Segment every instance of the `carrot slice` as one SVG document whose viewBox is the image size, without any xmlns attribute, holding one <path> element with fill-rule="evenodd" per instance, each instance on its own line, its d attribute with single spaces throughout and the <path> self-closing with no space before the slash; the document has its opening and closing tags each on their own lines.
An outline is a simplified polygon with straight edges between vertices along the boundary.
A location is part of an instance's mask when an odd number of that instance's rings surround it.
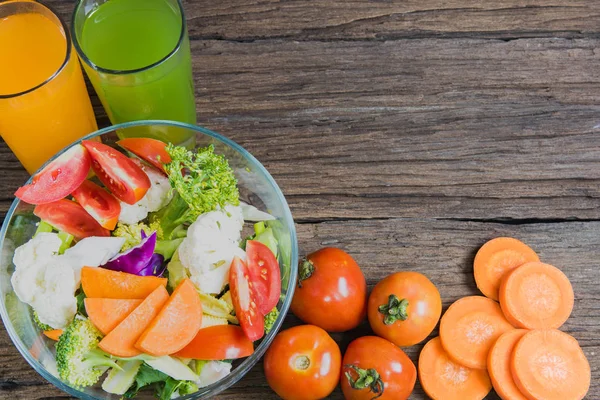
<svg viewBox="0 0 600 400">
<path fill-rule="evenodd" d="M 511 362 L 511 357 L 514 347 L 519 340 L 529 331 L 524 329 L 514 329 L 505 333 L 497 339 L 488 356 L 487 368 L 493 386 L 497 394 L 504 400 L 529 400 L 521 392 L 516 385 L 513 379 L 510 366 Z"/>
<path fill-rule="evenodd" d="M 499 305 L 492 300 L 482 296 L 469 296 L 458 300 L 451 305 L 441 319 L 440 326 L 440 337 L 443 347 L 456 362 L 469 368 L 482 369 L 486 368 L 487 358 L 490 349 L 498 337 L 513 327 L 505 318 Z"/>
<path fill-rule="evenodd" d="M 498 293 L 502 278 L 506 273 L 527 262 L 539 261 L 538 255 L 528 246 L 517 239 L 505 237 L 499 237 L 489 241 L 482 246 L 477 253 L 474 260 L 474 275 L 477 286 L 482 293 L 487 297 L 497 301 L 498 299 Z"/>
<path fill-rule="evenodd" d="M 133 311 L 137 307 L 143 302 L 139 299 L 118 299 L 96 298 L 85 298 L 84 301 L 86 311 L 91 322 L 105 335 L 111 331 Z"/>
<path fill-rule="evenodd" d="M 169 298 L 169 296 L 164 286 L 158 286 L 150 295 L 107 335 L 100 341 L 99 346 L 101 349 L 110 354 L 121 357 L 133 357 L 142 353 L 134 346 L 137 340 L 147 327 L 158 314 Z"/>
<path fill-rule="evenodd" d="M 524 335 L 516 344 L 511 357 L 511 369 L 516 385 L 525 396 L 530 399 L 561 400 L 579 400 L 584 398 L 589 389 L 591 378 L 590 365 L 576 339 L 566 333 L 553 329 L 548 330 L 533 330 Z"/>
<path fill-rule="evenodd" d="M 559 328 L 570 316 L 574 303 L 574 293 L 570 282 L 564 273 L 554 266 L 538 262 L 531 262 L 523 265 L 507 274 L 503 280 L 500 289 L 500 305 L 508 321 L 517 327 L 531 329 L 548 329 Z"/>
<path fill-rule="evenodd" d="M 197 291 L 193 284 L 189 279 L 185 279 L 180 283 L 164 306 L 156 317 L 142 334 L 135 345 L 142 352 L 157 356 L 172 354 L 182 349 L 192 341 L 200 329 L 202 318 L 202 305 Z"/>
<path fill-rule="evenodd" d="M 100 268 L 83 267 L 81 271 L 81 283 L 84 292 L 88 298 L 138 299 L 144 299 L 159 286 L 166 287 L 167 279 L 150 276 L 141 276 Z"/>
<path fill-rule="evenodd" d="M 487 371 L 483 369 L 471 369 L 458 364 L 453 361 L 443 347 L 440 338 L 437 337 L 432 339 L 425 345 L 420 354 L 418 363 L 419 377 L 421 385 L 429 397 L 435 400 L 483 400 L 490 391 L 492 386 Z"/>
<path fill-rule="evenodd" d="M 52 329 L 54 330 L 43 331 L 44 335 L 53 340 L 58 341 L 60 336 L 61 334 L 62 336 L 63 330 L 61 329 Z"/>
<path fill-rule="evenodd" d="M 246 357 L 250 355 L 254 352 L 253 342 L 247 338 L 242 328 L 235 325 L 217 325 L 200 329 L 192 341 L 185 347 L 174 355 L 178 357 L 206 360 L 213 360 L 234 359 Z"/>
</svg>

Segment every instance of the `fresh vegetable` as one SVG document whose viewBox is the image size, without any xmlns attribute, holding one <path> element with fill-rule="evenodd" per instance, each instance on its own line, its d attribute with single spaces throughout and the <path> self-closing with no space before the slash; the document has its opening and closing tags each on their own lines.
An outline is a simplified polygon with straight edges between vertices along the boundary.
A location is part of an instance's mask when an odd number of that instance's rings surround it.
<svg viewBox="0 0 600 400">
<path fill-rule="evenodd" d="M 324 248 L 309 255 L 301 263 L 299 267 L 299 281 L 292 300 L 291 307 L 292 312 L 304 322 L 316 325 L 330 332 L 340 332 L 349 330 L 357 327 L 366 315 L 367 295 L 367 289 L 365 277 L 353 258 L 341 249 L 333 248 Z"/>
<path fill-rule="evenodd" d="M 134 204 L 144 197 L 151 185 L 150 181 L 146 173 L 130 159 L 118 151 L 104 144 L 87 140 L 83 140 L 82 144 L 88 151 L 92 160 L 92 169 L 100 180 L 111 192 L 116 198 L 128 204 Z"/>
<path fill-rule="evenodd" d="M 498 395 L 503 399 L 518 400 L 527 400 L 527 397 L 523 395 L 516 385 L 513 378 L 510 366 L 511 357 L 515 344 L 529 331 L 522 329 L 514 329 L 506 332 L 498 338 L 492 347 L 488 355 L 487 368 L 493 387 Z"/>
<path fill-rule="evenodd" d="M 376 334 L 390 341 L 398 346 L 410 346 L 421 342 L 431 333 L 439 321 L 442 309 L 442 304 L 439 292 L 433 283 L 425 275 L 415 272 L 404 271 L 390 275 L 379 282 L 375 287 L 370 295 L 368 302 L 368 317 L 371 327 Z"/>
<path fill-rule="evenodd" d="M 159 140 L 148 138 L 126 138 L 118 141 L 117 144 L 124 149 L 134 154 L 164 172 L 164 164 L 168 164 L 171 162 L 171 158 L 169 154 L 166 150 L 166 144 Z"/>
<path fill-rule="evenodd" d="M 195 381 L 199 387 L 205 387 L 214 383 L 222 379 L 230 373 L 232 368 L 232 363 L 224 361 L 204 361 L 198 372 L 199 376 L 198 380 Z M 200 361 L 201 360 L 196 360 L 197 366 Z"/>
<path fill-rule="evenodd" d="M 158 277 L 162 276 L 166 269 L 166 265 L 164 262 L 164 257 L 160 254 L 154 253 L 148 263 L 148 264 L 137 273 L 140 276 L 158 276 Z"/>
<path fill-rule="evenodd" d="M 264 357 L 264 371 L 269 386 L 281 397 L 287 400 L 315 400 L 325 398 L 334 390 L 340 380 L 341 360 L 341 352 L 336 342 L 322 329 L 313 325 L 301 325 L 282 331 L 276 336 Z"/>
<path fill-rule="evenodd" d="M 99 379 L 104 372 L 104 367 L 120 368 L 110 356 L 99 349 L 98 346 L 99 341 L 102 336 L 89 320 L 83 319 L 75 319 L 66 329 L 59 339 L 56 345 L 56 357 L 57 369 L 61 379 L 76 387 L 84 387 L 94 385 Z"/>
<path fill-rule="evenodd" d="M 110 236 L 110 232 L 104 228 L 89 214 L 78 204 L 70 200 L 62 199 L 54 202 L 37 205 L 34 210 L 35 215 L 58 229 L 68 233 L 79 239 L 91 236 Z"/>
<path fill-rule="evenodd" d="M 264 320 L 257 303 L 258 299 L 257 293 L 253 283 L 250 279 L 249 271 L 245 263 L 236 256 L 231 264 L 230 271 L 229 282 L 235 313 L 245 334 L 250 340 L 255 341 L 261 338 L 264 334 Z"/>
<path fill-rule="evenodd" d="M 281 293 L 281 278 L 279 265 L 275 256 L 271 250 L 266 245 L 254 240 L 249 240 L 246 244 L 247 265 L 253 285 L 256 290 L 257 296 L 258 308 L 262 315 L 268 314 L 273 308 L 277 306 Z"/>
<path fill-rule="evenodd" d="M 140 390 L 144 388 L 152 385 L 161 386 L 169 377 L 168 375 L 160 371 L 159 371 L 144 363 L 140 367 L 135 378 L 134 382 L 126 392 L 124 395 L 124 398 L 132 398 L 136 396 Z"/>
<path fill-rule="evenodd" d="M 156 244 L 156 232 L 152 232 L 149 236 L 144 237 L 140 243 L 136 246 L 131 248 L 125 252 L 120 254 L 116 257 L 108 261 L 103 267 L 110 270 L 124 272 L 136 275 L 141 275 L 140 271 L 148 265 L 153 255 Z"/>
<path fill-rule="evenodd" d="M 112 236 L 121 237 L 125 239 L 122 249 L 123 252 L 140 244 L 143 238 L 142 233 L 148 236 L 155 232 L 158 240 L 162 239 L 163 235 L 159 224 L 155 222 L 148 225 L 141 222 L 136 224 L 130 224 L 118 223 L 117 228 L 112 232 Z"/>
<path fill-rule="evenodd" d="M 512 375 L 519 390 L 529 399 L 560 400 L 577 400 L 584 399 L 589 389 L 591 380 L 591 371 L 589 363 L 584 353 L 575 338 L 563 332 L 553 329 L 546 330 L 534 330 L 527 333 L 518 341 L 514 348 L 511 359 L 511 367 Z"/>
<path fill-rule="evenodd" d="M 62 242 L 58 252 L 60 254 L 62 254 L 71 247 L 71 245 L 74 239 L 74 236 L 70 234 L 65 232 L 59 231 L 58 236 L 61 241 Z"/>
<path fill-rule="evenodd" d="M 143 300 L 141 304 L 137 307 L 121 322 L 99 342 L 99 347 L 103 350 L 112 355 L 120 357 L 132 357 L 141 353 L 134 345 L 139 338 L 151 322 L 158 314 L 169 298 L 169 295 L 164 286 L 160 285 L 147 297 Z"/>
<path fill-rule="evenodd" d="M 71 194 L 77 202 L 104 228 L 111 230 L 115 229 L 121 210 L 121 206 L 118 200 L 111 194 L 103 188 L 88 180 L 84 180 L 78 188 Z"/>
<path fill-rule="evenodd" d="M 559 328 L 570 316 L 574 303 L 574 293 L 570 282 L 564 273 L 554 266 L 538 262 L 529 262 L 515 269 L 506 275 L 500 287 L 500 305 L 508 321 L 516 327 L 532 329 L 546 329 Z"/>
<path fill-rule="evenodd" d="M 169 144 L 166 149 L 172 159 L 171 163 L 167 164 L 165 168 L 172 186 L 177 192 L 169 204 L 161 210 L 152 216 L 151 220 L 160 222 L 165 239 L 170 239 L 173 231 L 181 225 L 194 223 L 199 215 L 229 205 L 239 205 L 239 194 L 237 186 L 237 181 L 232 170 L 224 156 L 215 154 L 213 146 L 198 149 L 196 153 L 179 146 Z M 185 175 L 181 174 L 182 169 L 186 171 Z"/>
<path fill-rule="evenodd" d="M 254 206 L 241 201 L 240 202 L 240 206 L 242 209 L 244 220 L 254 222 L 261 222 L 275 220 L 276 218 L 270 214 L 259 210 Z"/>
<path fill-rule="evenodd" d="M 264 328 L 265 334 L 268 334 L 272 329 L 280 313 L 276 306 L 264 317 Z"/>
<path fill-rule="evenodd" d="M 195 288 L 189 279 L 186 279 L 177 287 L 158 314 L 152 321 L 136 342 L 135 347 L 145 353 L 157 356 L 172 354 L 178 352 L 190 343 L 194 338 L 201 327 L 202 313 L 202 308 L 200 300 Z"/>
<path fill-rule="evenodd" d="M 234 325 L 217 325 L 206 328 L 201 328 L 191 342 L 185 347 L 175 354 L 176 357 L 197 359 L 204 360 L 212 360 L 235 359 L 246 357 L 251 355 L 254 351 L 253 342 L 246 337 L 242 328 Z"/>
<path fill-rule="evenodd" d="M 131 360 L 129 361 L 117 361 L 117 365 L 119 365 L 120 369 L 112 368 L 105 379 L 102 385 L 102 389 L 108 393 L 122 395 L 126 393 L 127 391 L 134 383 L 139 370 L 143 362 L 139 360 Z"/>
<path fill-rule="evenodd" d="M 49 331 L 53 329 L 52 327 L 46 324 L 42 323 L 39 319 L 38 313 L 34 310 L 33 313 L 33 318 L 34 322 L 39 329 L 43 331 Z"/>
<path fill-rule="evenodd" d="M 150 276 L 146 276 L 142 277 L 122 272 L 113 271 L 102 268 L 97 268 L 83 267 L 81 271 L 81 285 L 88 298 L 138 299 L 144 299 L 159 286 L 166 287 L 167 279 Z"/>
<path fill-rule="evenodd" d="M 62 329 L 50 329 L 52 330 L 47 330 L 43 332 L 45 336 L 55 341 L 58 341 L 60 337 L 64 332 Z"/>
<path fill-rule="evenodd" d="M 91 160 L 87 150 L 82 145 L 75 145 L 47 165 L 31 179 L 31 183 L 25 185 L 21 187 L 15 192 L 15 196 L 25 202 L 36 205 L 41 204 L 52 203 L 65 197 L 78 187 L 86 178 L 91 165 Z"/>
<path fill-rule="evenodd" d="M 178 380 L 184 380 L 193 381 L 197 379 L 198 377 L 188 366 L 181 361 L 171 356 L 150 357 L 144 355 L 143 357 L 145 362 L 153 368 L 168 375 L 172 378 Z"/>
<path fill-rule="evenodd" d="M 406 400 L 413 390 L 416 381 L 417 373 L 415 365 L 402 350 L 390 342 L 382 338 L 374 336 L 364 336 L 353 341 L 349 344 L 342 361 L 343 368 L 340 380 L 342 391 L 346 400 L 370 400 L 376 398 L 382 400 Z"/>
<path fill-rule="evenodd" d="M 177 380 L 169 377 L 161 388 L 157 393 L 158 400 L 168 400 L 196 392 L 198 390 L 198 386 L 193 382 L 189 381 Z"/>
<path fill-rule="evenodd" d="M 505 319 L 498 304 L 492 300 L 482 296 L 468 296 L 458 300 L 451 305 L 441 319 L 439 331 L 441 342 L 446 352 L 457 362 L 466 367 L 485 370 L 489 351 L 496 340 L 504 333 L 515 328 Z"/>
<path fill-rule="evenodd" d="M 85 298 L 84 301 L 86 313 L 87 313 L 91 322 L 105 335 L 111 331 L 131 313 L 135 309 L 142 303 L 142 299 L 120 299 L 98 298 Z"/>
<path fill-rule="evenodd" d="M 487 242 L 480 248 L 475 257 L 474 264 L 474 275 L 477 286 L 485 296 L 494 300 L 498 301 L 498 292 L 502 278 L 506 273 L 527 262 L 539 261 L 538 255 L 528 246 L 517 239 L 505 237 L 498 237 Z"/>
<path fill-rule="evenodd" d="M 259 242 L 267 246 L 277 258 L 278 254 L 278 242 L 274 234 L 273 229 L 264 222 L 257 222 L 254 226 L 255 234 L 247 240 L 254 240 Z M 246 247 L 244 244 L 244 250 Z"/>
<path fill-rule="evenodd" d="M 239 324 L 238 319 L 233 315 L 234 309 L 233 304 L 228 303 L 224 298 L 217 299 L 216 297 L 198 291 L 198 294 L 202 303 L 203 313 L 209 315 L 220 318 L 225 318 L 230 322 L 234 324 Z"/>
<path fill-rule="evenodd" d="M 420 354 L 418 364 L 418 374 L 421 385 L 428 396 L 435 400 L 481 400 L 485 398 L 490 391 L 492 386 L 486 369 L 471 369 L 456 363 L 443 348 L 440 338 L 436 337 L 428 342 L 423 348 Z"/>
<path fill-rule="evenodd" d="M 227 325 L 229 324 L 227 318 L 215 317 L 211 315 L 205 314 L 203 314 L 202 319 L 201 329 L 207 328 L 212 326 Z"/>
</svg>

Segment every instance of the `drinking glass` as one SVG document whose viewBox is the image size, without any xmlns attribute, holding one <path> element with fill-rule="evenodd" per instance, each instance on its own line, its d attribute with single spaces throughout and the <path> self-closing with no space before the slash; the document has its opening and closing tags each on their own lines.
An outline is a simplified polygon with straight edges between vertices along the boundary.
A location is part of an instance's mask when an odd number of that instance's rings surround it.
<svg viewBox="0 0 600 400">
<path fill-rule="evenodd" d="M 0 135 L 30 174 L 34 172 L 59 150 L 90 132 L 97 130 L 97 125 L 78 59 L 73 51 L 66 24 L 46 6 L 32 1 L 9 1 L 0 3 Z"/>
<path fill-rule="evenodd" d="M 195 100 L 191 66 L 190 47 L 183 7 L 180 0 L 80 0 L 76 7 L 72 21 L 73 41 L 85 70 L 113 124 L 146 119 L 171 120 L 196 124 Z M 184 146 L 194 140 L 189 131 L 171 127 L 140 126 L 135 129 L 122 130 L 117 133 L 121 137 L 150 137 Z"/>
</svg>

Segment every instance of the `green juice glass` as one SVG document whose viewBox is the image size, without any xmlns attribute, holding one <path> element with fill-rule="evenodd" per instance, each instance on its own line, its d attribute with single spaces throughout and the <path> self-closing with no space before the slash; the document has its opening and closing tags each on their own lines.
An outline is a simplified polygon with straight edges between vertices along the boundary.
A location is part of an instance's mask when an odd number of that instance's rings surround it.
<svg viewBox="0 0 600 400">
<path fill-rule="evenodd" d="M 170 120 L 196 124 L 196 112 L 189 39 L 183 8 L 180 0 L 80 0 L 75 9 L 72 21 L 73 42 L 85 70 L 112 123 L 117 124 L 131 121 L 153 119 Z M 117 132 L 120 137 L 151 137 L 178 145 L 193 145 L 196 139 L 189 131 L 172 126 L 140 126 L 135 129 Z"/>
</svg>

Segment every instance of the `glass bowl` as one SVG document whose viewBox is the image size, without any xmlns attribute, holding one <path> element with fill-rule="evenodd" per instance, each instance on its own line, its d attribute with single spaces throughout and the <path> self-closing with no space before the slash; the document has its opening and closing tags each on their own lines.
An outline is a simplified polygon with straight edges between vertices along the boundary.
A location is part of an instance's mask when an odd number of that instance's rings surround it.
<svg viewBox="0 0 600 400">
<path fill-rule="evenodd" d="M 296 280 L 298 251 L 296 235 L 293 219 L 283 194 L 269 173 L 250 153 L 234 142 L 205 128 L 171 121 L 138 121 L 104 128 L 83 138 L 101 137 L 105 144 L 113 145 L 118 137 L 141 136 L 160 137 L 164 135 L 185 139 L 185 145 L 192 148 L 194 137 L 198 146 L 215 145 L 215 152 L 226 156 L 237 177 L 241 200 L 273 215 L 278 221 L 276 232 L 279 242 L 284 244 L 280 249 L 280 266 L 282 274 L 282 295 L 278 306 L 280 314 L 271 331 L 256 343 L 255 352 L 249 357 L 234 362 L 232 372 L 223 379 L 192 394 L 180 397 L 180 399 L 199 399 L 214 396 L 240 380 L 260 359 L 280 328 L 290 306 Z M 44 336 L 34 324 L 30 306 L 20 302 L 13 291 L 10 280 L 14 267 L 12 260 L 15 248 L 29 240 L 34 234 L 39 219 L 32 214 L 33 206 L 15 199 L 10 208 L 0 231 L 1 254 L 0 259 L 0 314 L 5 327 L 16 348 L 36 371 L 55 386 L 71 395 L 84 399 L 120 399 L 122 396 L 107 394 L 98 385 L 82 389 L 70 387 L 57 377 L 53 356 L 54 342 Z M 153 393 L 142 393 L 135 398 L 146 399 L 154 398 Z M 66 151 L 67 147 L 57 154 L 54 158 Z"/>
</svg>

